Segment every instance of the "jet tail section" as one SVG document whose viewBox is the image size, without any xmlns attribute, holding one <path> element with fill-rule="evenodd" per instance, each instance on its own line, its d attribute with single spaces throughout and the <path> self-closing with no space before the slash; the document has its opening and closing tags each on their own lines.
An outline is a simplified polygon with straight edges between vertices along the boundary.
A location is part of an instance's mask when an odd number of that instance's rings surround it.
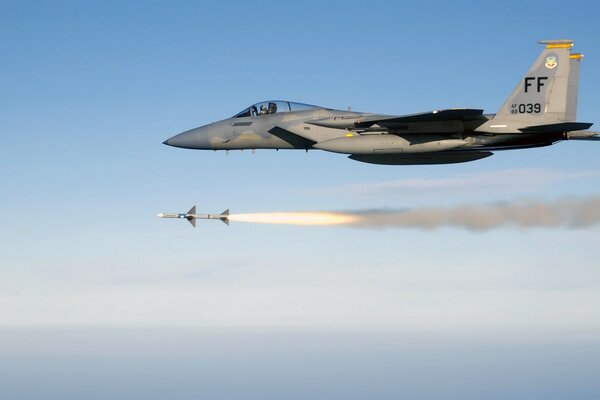
<svg viewBox="0 0 600 400">
<path fill-rule="evenodd" d="M 546 46 L 513 92 L 494 117 L 479 127 L 476 131 L 498 133 L 514 133 L 531 126 L 551 125 L 575 121 L 576 115 L 580 63 L 583 57 L 580 53 L 570 53 L 573 46 L 573 40 L 552 40 L 540 42 Z"/>
</svg>

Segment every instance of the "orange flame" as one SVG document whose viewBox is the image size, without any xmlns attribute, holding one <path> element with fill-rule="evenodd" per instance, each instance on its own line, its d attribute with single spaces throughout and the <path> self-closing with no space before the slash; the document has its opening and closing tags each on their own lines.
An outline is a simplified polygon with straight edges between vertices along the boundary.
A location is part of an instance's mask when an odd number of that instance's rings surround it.
<svg viewBox="0 0 600 400">
<path fill-rule="evenodd" d="M 268 213 L 257 213 L 235 214 L 229 215 L 230 221 L 270 224 L 301 225 L 339 225 L 348 224 L 356 222 L 359 218 L 350 214 L 327 212 L 272 212 Z"/>
</svg>

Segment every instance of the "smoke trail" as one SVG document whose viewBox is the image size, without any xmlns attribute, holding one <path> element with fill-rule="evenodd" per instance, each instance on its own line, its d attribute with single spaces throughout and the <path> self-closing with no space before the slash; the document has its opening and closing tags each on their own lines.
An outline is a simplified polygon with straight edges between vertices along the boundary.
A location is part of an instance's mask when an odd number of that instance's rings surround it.
<svg viewBox="0 0 600 400">
<path fill-rule="evenodd" d="M 429 230 L 444 227 L 454 227 L 479 231 L 505 227 L 528 228 L 585 228 L 600 224 L 600 196 L 579 199 L 562 199 L 549 202 L 527 202 L 499 203 L 475 206 L 467 205 L 444 208 L 440 207 L 422 207 L 400 210 L 381 209 L 375 210 L 358 210 L 346 212 L 298 212 L 288 213 L 284 212 L 251 214 L 234 214 L 229 218 L 233 221 L 276 224 L 309 225 L 344 225 L 349 227 L 378 229 L 395 228 L 412 228 Z"/>
<path fill-rule="evenodd" d="M 457 227 L 472 230 L 488 230 L 501 227 L 533 228 L 535 227 L 554 228 L 564 227 L 569 228 L 583 228 L 592 226 L 600 223 L 600 197 L 593 197 L 585 199 L 565 199 L 548 202 L 499 203 L 480 206 L 460 206 L 449 208 L 440 208 L 424 207 L 401 211 L 393 210 L 374 210 L 358 211 L 352 214 L 360 216 L 354 225 L 358 227 L 381 228 L 409 228 L 432 229 L 443 227 Z"/>
</svg>

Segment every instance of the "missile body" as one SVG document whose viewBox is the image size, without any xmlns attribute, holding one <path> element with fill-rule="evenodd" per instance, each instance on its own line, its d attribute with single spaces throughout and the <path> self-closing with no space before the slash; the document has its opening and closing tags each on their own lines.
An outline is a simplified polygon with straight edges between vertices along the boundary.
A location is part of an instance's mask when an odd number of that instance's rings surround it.
<svg viewBox="0 0 600 400">
<path fill-rule="evenodd" d="M 229 226 L 229 208 L 220 214 L 196 214 L 196 206 L 194 206 L 186 213 L 160 213 L 156 215 L 160 218 L 172 218 L 187 219 L 195 228 L 197 219 L 216 219 L 220 220 Z"/>
</svg>

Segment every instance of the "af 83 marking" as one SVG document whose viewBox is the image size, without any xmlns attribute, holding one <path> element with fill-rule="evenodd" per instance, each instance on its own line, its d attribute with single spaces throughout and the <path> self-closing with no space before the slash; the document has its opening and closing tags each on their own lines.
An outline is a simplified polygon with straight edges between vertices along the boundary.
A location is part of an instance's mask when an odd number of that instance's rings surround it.
<svg viewBox="0 0 600 400">
<path fill-rule="evenodd" d="M 512 104 L 511 107 L 511 114 L 537 114 L 541 113 L 542 109 L 541 104 L 539 103 L 522 103 L 520 104 Z"/>
</svg>

